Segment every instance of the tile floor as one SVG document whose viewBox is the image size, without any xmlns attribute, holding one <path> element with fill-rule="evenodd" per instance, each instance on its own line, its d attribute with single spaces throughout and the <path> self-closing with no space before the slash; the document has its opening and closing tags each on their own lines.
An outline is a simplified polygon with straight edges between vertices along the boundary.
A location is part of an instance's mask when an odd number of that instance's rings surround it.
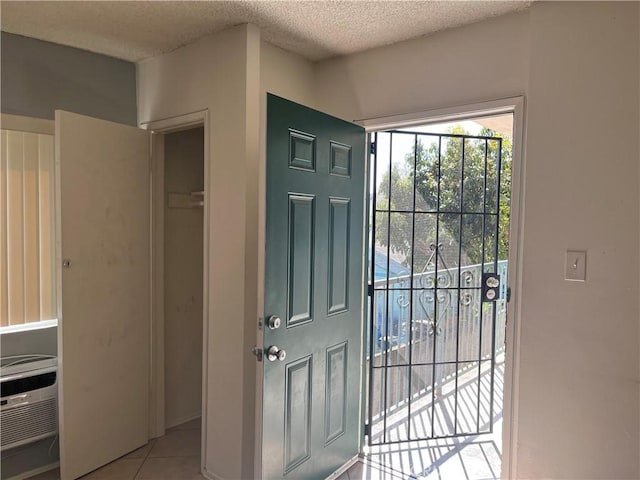
<svg viewBox="0 0 640 480">
<path fill-rule="evenodd" d="M 167 430 L 165 436 L 152 440 L 146 445 L 84 476 L 81 480 L 199 480 L 204 478 L 200 473 L 200 451 L 201 439 L 200 418 Z M 59 480 L 59 470 L 56 469 L 33 477 L 28 480 Z"/>
<path fill-rule="evenodd" d="M 463 438 L 392 444 L 366 448 L 365 456 L 334 480 L 494 480 L 500 478 L 502 416 L 502 389 L 503 365 L 499 363 L 496 372 L 496 388 L 494 416 L 494 433 Z M 85 476 L 81 480 L 200 480 L 204 478 L 200 473 L 200 447 L 201 441 L 200 418 L 168 430 L 165 436 L 152 440 L 145 446 Z M 28 480 L 59 480 L 59 470 L 55 469 L 33 477 Z"/>
<path fill-rule="evenodd" d="M 499 478 L 500 472 L 491 471 L 491 466 L 495 461 L 494 457 L 499 454 L 492 442 L 478 437 L 457 443 L 441 441 L 438 445 L 415 444 L 397 445 L 383 452 L 370 452 L 367 457 L 361 459 L 335 480 L 460 480 L 464 479 L 485 480 Z M 165 436 L 151 441 L 145 446 L 85 476 L 82 480 L 202 480 L 200 472 L 200 425 L 194 421 L 168 430 Z M 30 480 L 59 480 L 59 470 L 56 469 L 31 478 Z"/>
</svg>

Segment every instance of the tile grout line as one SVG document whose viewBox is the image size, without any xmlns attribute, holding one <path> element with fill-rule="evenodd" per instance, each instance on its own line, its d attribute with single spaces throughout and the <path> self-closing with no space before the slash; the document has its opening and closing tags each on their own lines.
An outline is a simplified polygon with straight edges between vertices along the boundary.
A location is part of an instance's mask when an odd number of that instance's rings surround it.
<svg viewBox="0 0 640 480">
<path fill-rule="evenodd" d="M 146 462 L 152 449 L 153 449 L 153 443 L 154 445 L 156 440 L 155 438 L 150 440 L 148 443 L 152 443 L 152 444 L 149 449 L 149 450 L 143 458 L 141 463 L 134 475 L 132 479 L 133 480 L 135 480 L 139 474 Z"/>
</svg>

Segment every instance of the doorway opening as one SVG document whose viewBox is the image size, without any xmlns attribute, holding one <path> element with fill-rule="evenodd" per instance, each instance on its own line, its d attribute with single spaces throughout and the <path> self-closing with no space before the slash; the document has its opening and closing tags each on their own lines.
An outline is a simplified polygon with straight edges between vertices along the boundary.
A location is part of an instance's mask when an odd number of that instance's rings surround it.
<svg viewBox="0 0 640 480">
<path fill-rule="evenodd" d="M 453 478 L 476 479 L 501 478 L 503 412 L 508 286 L 513 144 L 513 112 L 449 122 L 378 131 L 370 134 L 369 302 L 366 343 L 367 399 L 365 407 L 365 453 L 372 465 L 417 478 Z"/>
<path fill-rule="evenodd" d="M 200 127 L 164 134 L 164 366 L 165 429 L 169 429 L 189 422 L 198 423 L 202 413 L 203 309 L 204 167 L 204 128 Z"/>
</svg>

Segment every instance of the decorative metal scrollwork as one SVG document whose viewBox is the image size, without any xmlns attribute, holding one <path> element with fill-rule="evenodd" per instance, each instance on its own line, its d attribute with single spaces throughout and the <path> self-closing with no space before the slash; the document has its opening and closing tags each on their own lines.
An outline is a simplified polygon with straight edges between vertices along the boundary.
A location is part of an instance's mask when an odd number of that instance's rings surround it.
<svg viewBox="0 0 640 480">
<path fill-rule="evenodd" d="M 442 327 L 438 324 L 441 322 L 437 321 L 430 321 L 428 325 L 429 325 L 428 330 L 428 336 L 431 337 L 435 334 L 437 336 L 441 335 L 442 333 Z"/>
<path fill-rule="evenodd" d="M 406 294 L 400 294 L 396 299 L 397 304 L 403 309 L 409 306 L 410 302 L 410 300 L 408 299 Z"/>
<path fill-rule="evenodd" d="M 433 273 L 429 272 L 425 273 L 424 273 L 419 277 L 418 278 L 419 286 L 422 288 L 434 288 L 435 286 L 435 278 Z"/>
<path fill-rule="evenodd" d="M 464 292 L 460 298 L 460 302 L 463 306 L 467 307 L 472 304 L 473 297 L 472 293 L 468 292 Z"/>
<path fill-rule="evenodd" d="M 469 286 L 473 285 L 475 280 L 475 273 L 470 270 L 466 270 L 462 272 L 461 277 L 461 281 L 464 285 Z"/>
</svg>

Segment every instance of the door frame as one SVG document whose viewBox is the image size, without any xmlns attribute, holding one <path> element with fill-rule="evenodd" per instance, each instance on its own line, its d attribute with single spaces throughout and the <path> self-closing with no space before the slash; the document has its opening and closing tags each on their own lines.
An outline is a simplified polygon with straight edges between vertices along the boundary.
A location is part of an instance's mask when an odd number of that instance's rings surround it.
<svg viewBox="0 0 640 480">
<path fill-rule="evenodd" d="M 513 113 L 513 141 L 510 234 L 508 277 L 512 291 L 511 300 L 507 305 L 507 320 L 505 343 L 510 346 L 506 350 L 503 407 L 503 427 L 502 478 L 515 478 L 516 468 L 515 462 L 517 450 L 517 423 L 519 379 L 520 321 L 521 315 L 522 255 L 523 247 L 525 164 L 524 152 L 525 132 L 525 96 L 517 96 L 407 114 L 358 120 L 354 122 L 363 126 L 367 133 L 395 128 L 466 120 L 484 116 Z M 363 353 L 363 378 L 362 387 L 364 391 L 367 372 Z M 361 409 L 361 415 L 364 419 L 366 396 L 365 392 Z M 363 331 L 366 336 L 366 314 L 363 313 Z M 361 436 L 361 451 L 365 444 L 364 432 Z M 367 177 L 366 184 L 368 190 L 370 183 Z"/>
<path fill-rule="evenodd" d="M 164 218 L 165 196 L 164 167 L 165 163 L 164 150 L 164 138 L 166 134 L 202 126 L 204 130 L 204 187 L 205 197 L 203 217 L 203 307 L 202 317 L 203 327 L 202 352 L 202 424 L 206 426 L 207 410 L 207 390 L 206 386 L 208 359 L 208 354 L 206 341 L 208 337 L 209 283 L 209 245 L 210 227 L 208 198 L 210 198 L 210 188 L 209 175 L 211 164 L 209 138 L 209 116 L 208 109 L 164 119 L 139 123 L 139 127 L 152 132 L 151 145 L 152 158 L 150 171 L 152 184 L 151 207 L 151 299 L 152 309 L 151 313 L 150 386 L 150 404 L 149 408 L 150 424 L 149 438 L 161 437 L 165 432 L 165 349 L 164 344 L 165 334 L 164 289 Z M 201 468 L 204 468 L 206 446 L 206 429 L 202 427 L 201 458 Z"/>
</svg>

